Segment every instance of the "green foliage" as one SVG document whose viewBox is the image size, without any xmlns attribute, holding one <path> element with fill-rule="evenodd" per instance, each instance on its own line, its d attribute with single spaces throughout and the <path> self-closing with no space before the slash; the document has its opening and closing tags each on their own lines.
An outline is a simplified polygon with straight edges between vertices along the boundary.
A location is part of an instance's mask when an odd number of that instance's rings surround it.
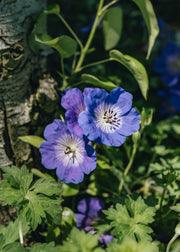
<svg viewBox="0 0 180 252">
<path fill-rule="evenodd" d="M 78 194 L 79 192 L 79 185 L 77 184 L 65 184 L 64 182 L 63 186 L 62 195 L 64 197 L 74 196 Z"/>
<path fill-rule="evenodd" d="M 78 252 L 102 252 L 105 251 L 101 248 L 97 248 L 98 242 L 98 237 L 97 235 L 93 235 L 90 233 L 85 233 L 83 230 L 81 231 L 76 228 L 73 228 L 68 239 L 65 241 L 64 241 L 62 246 L 60 246 L 60 251 L 63 252 L 71 252 L 69 251 Z"/>
<path fill-rule="evenodd" d="M 95 86 L 96 87 L 104 88 L 105 89 L 111 91 L 112 89 L 118 87 L 115 84 L 110 81 L 99 80 L 98 78 L 92 75 L 88 74 L 82 74 L 81 77 L 82 81 L 86 83 L 89 83 Z"/>
<path fill-rule="evenodd" d="M 46 45 L 50 46 L 58 51 L 60 55 L 64 58 L 68 58 L 72 56 L 76 52 L 77 48 L 77 44 L 75 40 L 70 37 L 66 35 L 61 35 L 63 36 L 52 39 L 49 35 L 45 34 L 43 34 L 40 36 L 36 35 L 35 38 L 36 41 Z"/>
<path fill-rule="evenodd" d="M 122 243 L 118 244 L 119 243 L 108 243 L 108 245 L 107 252 L 118 252 L 116 251 L 125 252 L 139 252 L 143 251 L 150 252 L 158 252 L 159 250 L 156 243 L 154 242 L 155 243 L 144 241 L 136 242 L 135 240 L 127 238 L 128 239 L 124 239 Z"/>
<path fill-rule="evenodd" d="M 2 167 L 3 171 L 5 172 L 4 176 L 5 176 L 7 180 L 3 180 L 1 184 L 0 191 L 0 200 L 2 200 L 4 205 L 10 205 L 19 207 L 19 214 L 21 217 L 26 216 L 26 219 L 30 224 L 34 231 L 38 224 L 42 223 L 42 220 L 47 218 L 49 221 L 53 220 L 56 222 L 61 211 L 60 210 L 59 205 L 62 200 L 58 195 L 60 192 L 60 184 L 49 179 L 44 179 L 42 178 L 37 180 L 33 184 L 33 174 L 29 172 L 25 166 L 20 169 L 15 166 L 10 167 Z"/>
<path fill-rule="evenodd" d="M 30 229 L 30 228 L 27 223 L 24 217 L 22 220 L 19 218 L 18 218 L 14 221 L 16 222 L 10 222 L 8 226 L 0 226 L 0 249 L 2 249 L 9 244 L 13 243 L 14 242 L 19 239 L 19 222 L 21 222 L 21 224 L 23 227 L 22 233 L 23 235 L 27 234 Z"/>
<path fill-rule="evenodd" d="M 112 208 L 102 211 L 107 215 L 107 219 L 111 220 L 111 226 L 113 227 L 112 234 L 113 235 L 117 236 L 118 240 L 122 240 L 128 237 L 134 240 L 142 241 L 150 241 L 152 237 L 148 234 L 152 233 L 152 229 L 147 225 L 155 220 L 153 218 L 155 214 L 155 208 L 153 207 L 149 207 L 140 196 L 136 199 L 136 200 L 130 197 L 128 197 L 125 201 L 125 205 L 117 203 L 116 205 L 116 209 Z"/>
<path fill-rule="evenodd" d="M 179 213 L 180 215 L 180 203 L 178 203 L 174 206 L 173 206 L 169 208 Z"/>
<path fill-rule="evenodd" d="M 120 51 L 116 50 L 111 50 L 110 53 L 109 52 L 111 58 L 120 63 L 124 66 L 131 72 L 138 83 L 139 87 L 144 98 L 147 99 L 147 94 L 149 87 L 149 82 L 146 70 L 144 66 L 136 59 L 128 55 L 123 55 Z"/>
<path fill-rule="evenodd" d="M 30 135 L 26 135 L 28 136 L 22 136 L 18 138 L 24 142 L 28 143 L 37 148 L 39 148 L 41 143 L 45 141 L 46 140 L 38 136 Z"/>
<path fill-rule="evenodd" d="M 149 45 L 148 49 L 147 56 L 146 58 L 148 59 L 150 55 L 152 49 L 155 42 L 155 40 L 159 32 L 159 27 L 157 21 L 156 16 L 154 12 L 153 7 L 150 0 L 145 0 L 147 1 L 141 0 L 133 0 L 131 1 L 135 2 L 141 11 L 146 24 L 148 29 L 149 35 Z"/>
<path fill-rule="evenodd" d="M 103 19 L 102 23 L 103 27 L 105 50 L 107 50 L 111 49 L 115 47 L 119 41 L 121 36 L 122 26 L 122 9 L 118 7 L 113 7 L 109 9 L 108 9 L 103 18 Z"/>
</svg>

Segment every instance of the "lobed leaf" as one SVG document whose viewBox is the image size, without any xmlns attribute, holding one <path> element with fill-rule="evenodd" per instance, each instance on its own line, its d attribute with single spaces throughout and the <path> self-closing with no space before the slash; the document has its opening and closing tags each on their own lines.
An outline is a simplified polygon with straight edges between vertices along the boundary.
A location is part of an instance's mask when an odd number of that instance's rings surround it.
<svg viewBox="0 0 180 252">
<path fill-rule="evenodd" d="M 58 216 L 61 211 L 59 205 L 62 200 L 59 196 L 60 190 L 60 184 L 56 182 L 51 179 L 42 178 L 38 180 L 33 184 L 32 183 L 33 178 L 33 174 L 29 172 L 25 166 L 20 169 L 14 166 L 10 167 L 4 167 L 2 168 L 5 173 L 4 175 L 7 179 L 7 181 L 3 180 L 0 187 L 0 198 L 3 202 L 3 205 L 7 205 L 7 204 L 19 207 L 19 216 L 23 217 L 25 216 L 27 221 L 29 222 L 33 229 L 36 229 L 37 225 L 41 223 L 43 219 L 48 219 L 51 223 L 52 219 L 56 224 L 58 221 Z"/>
<path fill-rule="evenodd" d="M 133 75 L 136 80 L 137 81 L 142 94 L 145 99 L 147 99 L 147 94 L 149 87 L 149 82 L 147 73 L 145 67 L 136 59 L 128 55 L 125 55 L 120 52 L 121 51 L 115 50 L 111 50 L 109 54 L 111 58 L 125 66 Z"/>
<path fill-rule="evenodd" d="M 143 241 L 147 241 L 151 240 L 151 238 L 149 234 L 153 231 L 152 230 L 148 225 L 149 223 L 153 222 L 153 218 L 155 214 L 155 208 L 153 207 L 149 207 L 140 196 L 135 200 L 133 198 L 129 197 L 125 200 L 125 205 L 120 204 L 116 204 L 116 209 L 112 208 L 102 211 L 107 215 L 107 219 L 111 219 L 111 223 L 110 223 L 113 228 L 112 233 L 112 235 L 116 235 L 119 240 L 123 240 L 128 237 L 134 240 Z"/>
<path fill-rule="evenodd" d="M 14 222 L 10 222 L 8 226 L 5 226 L 1 225 L 0 228 L 0 235 L 3 235 L 3 240 L 2 245 L 0 242 L 0 248 L 4 248 L 5 246 L 14 242 L 19 239 L 19 221 L 23 222 L 22 223 L 22 230 L 23 236 L 27 234 L 30 229 L 30 228 L 24 217 L 21 221 L 18 217 Z"/>
</svg>

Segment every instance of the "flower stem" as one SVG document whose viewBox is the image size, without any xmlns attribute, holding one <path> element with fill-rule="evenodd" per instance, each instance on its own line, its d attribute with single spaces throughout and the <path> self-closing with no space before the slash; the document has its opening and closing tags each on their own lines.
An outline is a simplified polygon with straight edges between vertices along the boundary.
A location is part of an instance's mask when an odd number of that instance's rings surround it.
<svg viewBox="0 0 180 252">
<path fill-rule="evenodd" d="M 108 8 L 119 1 L 120 0 L 113 0 L 113 1 L 106 5 L 102 8 L 101 13 L 103 14 L 106 10 Z"/>
<path fill-rule="evenodd" d="M 85 65 L 81 67 L 80 67 L 78 71 L 80 71 L 86 68 L 91 67 L 96 65 L 105 63 L 114 60 L 110 58 L 108 59 L 106 59 L 95 62 Z"/>
<path fill-rule="evenodd" d="M 169 252 L 170 247 L 174 241 L 178 238 L 179 234 L 175 233 L 171 240 L 169 242 L 166 249 L 166 252 Z"/>
<path fill-rule="evenodd" d="M 77 36 L 69 25 L 63 17 L 59 14 L 58 15 L 58 16 L 67 28 L 75 39 L 79 45 L 82 51 L 83 47 L 83 46 L 81 42 Z"/>
<path fill-rule="evenodd" d="M 124 173 L 124 177 L 127 175 L 133 163 L 137 149 L 137 146 L 139 145 L 135 144 L 133 146 L 132 154 L 128 164 L 125 169 Z M 124 184 L 124 178 L 121 178 L 121 181 L 119 187 L 119 195 L 121 192 L 122 188 Z"/>
<path fill-rule="evenodd" d="M 163 190 L 162 197 L 161 195 L 160 207 L 160 211 L 162 211 L 162 207 L 163 201 L 167 187 L 167 184 L 166 184 Z"/>
<path fill-rule="evenodd" d="M 23 246 L 23 239 L 22 226 L 22 222 L 23 221 L 19 220 L 19 237 L 21 246 Z"/>
<path fill-rule="evenodd" d="M 80 69 L 83 63 L 88 50 L 91 44 L 95 34 L 99 21 L 101 14 L 101 10 L 103 6 L 104 2 L 104 0 L 100 0 L 96 16 L 90 33 L 87 41 L 84 47 L 85 48 L 82 48 L 81 54 L 76 67 L 74 71 L 75 72 L 76 72 L 80 71 Z"/>
</svg>

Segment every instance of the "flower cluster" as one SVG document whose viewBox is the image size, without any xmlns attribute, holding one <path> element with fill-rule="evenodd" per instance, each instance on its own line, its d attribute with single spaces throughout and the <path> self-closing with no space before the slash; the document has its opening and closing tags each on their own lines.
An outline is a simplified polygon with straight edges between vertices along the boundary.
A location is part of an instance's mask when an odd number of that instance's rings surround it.
<svg viewBox="0 0 180 252">
<path fill-rule="evenodd" d="M 159 73 L 161 74 L 161 78 L 163 82 L 165 85 L 165 90 L 159 91 L 159 95 L 168 99 L 170 103 L 170 106 L 172 106 L 172 111 L 173 109 L 175 114 L 175 110 L 180 110 L 180 58 L 180 46 L 178 45 L 174 42 L 170 42 L 163 48 L 162 52 L 162 56 L 157 58 L 155 61 L 154 66 L 154 70 Z"/>
<path fill-rule="evenodd" d="M 78 204 L 77 209 L 79 213 L 75 213 L 75 215 L 77 222 L 77 226 L 79 229 L 83 229 L 87 232 L 91 232 L 93 235 L 96 231 L 95 230 L 95 228 L 93 225 L 100 219 L 100 215 L 103 208 L 104 208 L 104 204 L 102 200 L 98 198 L 94 197 L 96 198 L 90 197 L 92 198 L 82 199 Z M 108 234 L 104 234 L 99 237 L 99 241 L 101 242 L 103 246 L 106 246 L 108 242 L 112 242 L 113 240 L 113 236 Z"/>
<path fill-rule="evenodd" d="M 96 159 L 95 152 L 90 141 L 94 141 L 100 144 L 105 144 L 109 146 L 119 146 L 123 144 L 127 136 L 131 135 L 139 130 L 140 119 L 140 115 L 132 106 L 132 95 L 121 88 L 115 88 L 109 93 L 103 89 L 97 88 L 85 88 L 83 93 L 77 88 L 73 88 L 68 90 L 62 98 L 61 105 L 66 109 L 65 118 L 66 123 L 64 123 L 60 120 L 56 120 L 47 126 L 44 132 L 44 136 L 47 141 L 40 144 L 40 151 L 42 158 L 42 164 L 48 169 L 56 169 L 57 178 L 66 183 L 78 183 L 82 181 L 84 177 L 84 173 L 88 174 L 96 168 Z"/>
</svg>

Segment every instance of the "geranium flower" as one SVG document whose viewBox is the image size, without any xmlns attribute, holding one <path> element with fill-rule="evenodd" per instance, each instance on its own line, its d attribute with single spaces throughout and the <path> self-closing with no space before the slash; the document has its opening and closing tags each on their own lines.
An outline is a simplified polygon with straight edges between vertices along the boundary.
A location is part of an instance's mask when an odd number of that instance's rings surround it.
<svg viewBox="0 0 180 252">
<path fill-rule="evenodd" d="M 83 229 L 87 232 L 91 232 L 93 235 L 95 232 L 95 227 L 93 226 L 95 222 L 96 222 L 100 219 L 100 215 L 101 211 L 104 207 L 104 204 L 102 200 L 98 198 L 94 197 L 96 198 L 90 197 L 92 198 L 83 199 L 79 202 L 77 208 L 79 212 L 80 213 L 75 213 L 75 216 L 77 220 L 77 226 L 79 229 Z M 102 234 L 99 238 L 99 240 L 102 244 L 106 246 L 108 242 L 112 242 L 114 237 L 108 234 Z"/>
<path fill-rule="evenodd" d="M 162 78 L 161 78 L 164 83 L 170 86 L 172 86 L 178 83 L 178 78 L 180 75 L 180 47 L 174 42 L 169 42 L 162 51 L 162 56 L 157 58 L 155 61 L 154 66 L 154 70 L 157 72 L 162 74 Z"/>
<path fill-rule="evenodd" d="M 51 124 L 47 125 L 44 132 L 44 136 L 47 141 L 41 143 L 40 147 L 40 151 L 42 159 L 41 161 L 44 166 L 48 169 L 56 169 L 56 173 L 58 178 L 63 182 L 68 183 L 74 183 L 76 184 L 82 182 L 85 174 L 83 173 L 88 174 L 96 168 L 96 158 L 94 149 L 89 144 L 85 143 L 84 139 L 76 135 L 70 131 L 67 125 L 60 120 L 56 119 Z"/>
<path fill-rule="evenodd" d="M 83 131 L 81 127 L 79 126 L 78 119 L 79 114 L 86 109 L 85 105 L 84 104 L 84 96 L 88 94 L 92 89 L 93 88 L 85 88 L 83 94 L 80 89 L 76 88 L 72 88 L 67 91 L 63 97 L 62 95 L 61 104 L 66 110 L 67 110 L 65 114 L 65 119 L 68 126 L 71 131 L 77 135 L 81 137 L 83 136 Z"/>
<path fill-rule="evenodd" d="M 127 136 L 132 134 L 139 130 L 140 115 L 132 106 L 132 95 L 121 88 L 116 88 L 111 91 L 110 94 L 103 89 L 95 88 L 84 97 L 84 103 L 87 109 L 79 114 L 79 118 L 78 121 L 80 126 L 83 130 L 84 135 L 89 139 L 101 144 L 105 144 L 111 146 L 119 146 L 123 144 Z"/>
</svg>

